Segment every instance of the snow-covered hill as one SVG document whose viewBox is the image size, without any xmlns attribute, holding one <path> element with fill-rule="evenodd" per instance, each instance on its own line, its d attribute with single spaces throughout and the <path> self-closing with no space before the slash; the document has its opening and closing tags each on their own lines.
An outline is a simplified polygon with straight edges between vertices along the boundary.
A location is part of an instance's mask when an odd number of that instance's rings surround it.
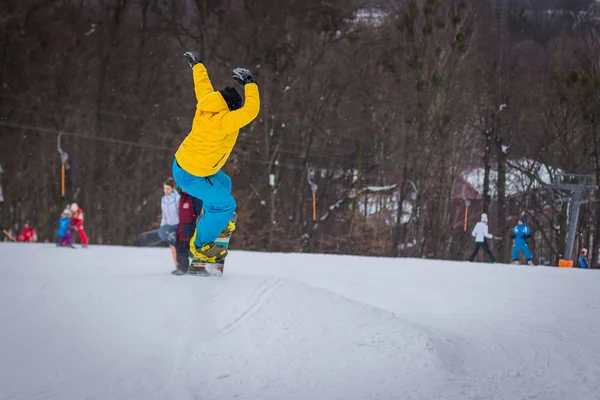
<svg viewBox="0 0 600 400">
<path fill-rule="evenodd" d="M 57 249 L 50 244 L 0 244 L 0 399 L 324 399 L 561 399 L 600 399 L 600 273 L 592 271 L 418 260 L 245 252 L 231 251 L 224 278 L 170 276 L 173 263 L 168 250 L 93 246 L 86 250 Z"/>
</svg>

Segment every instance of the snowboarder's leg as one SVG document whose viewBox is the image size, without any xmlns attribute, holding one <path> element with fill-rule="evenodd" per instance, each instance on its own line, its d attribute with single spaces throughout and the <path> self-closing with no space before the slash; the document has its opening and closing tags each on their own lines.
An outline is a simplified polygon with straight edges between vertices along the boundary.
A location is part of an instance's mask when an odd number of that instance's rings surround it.
<svg viewBox="0 0 600 400">
<path fill-rule="evenodd" d="M 197 246 L 214 242 L 218 236 L 229 223 L 236 208 L 236 202 L 230 192 L 231 188 L 231 180 L 226 174 L 220 171 L 216 174 L 209 177 L 197 177 L 190 174 L 185 171 L 174 161 L 173 170 L 173 175 L 177 183 L 182 190 L 195 197 L 203 201 L 203 209 L 204 213 L 198 222 L 194 242 Z"/>
<path fill-rule="evenodd" d="M 480 247 L 481 247 L 481 243 L 477 242 L 476 241 L 476 245 L 474 251 L 470 257 L 469 256 L 469 261 L 472 262 L 473 262 L 474 259 L 479 251 Z"/>
<path fill-rule="evenodd" d="M 232 187 L 232 183 L 231 179 L 226 173 L 221 170 L 219 170 L 216 174 L 211 177 L 211 179 L 215 180 L 221 184 L 230 194 Z"/>
<path fill-rule="evenodd" d="M 485 241 L 481 244 L 484 249 L 490 258 L 491 262 L 494 263 L 496 262 L 496 260 L 491 251 L 487 242 L 488 241 Z"/>
<path fill-rule="evenodd" d="M 231 194 L 222 190 L 214 190 L 214 196 L 209 196 L 204 202 L 204 214 L 200 219 L 197 226 L 197 233 L 195 243 L 196 245 L 208 243 L 212 243 L 230 222 L 236 208 L 236 203 Z"/>
<path fill-rule="evenodd" d="M 191 195 L 203 201 L 203 214 L 199 220 L 194 235 L 190 244 L 190 249 L 196 258 L 208 262 L 214 262 L 218 259 L 223 259 L 227 254 L 226 249 L 214 243 L 218 236 L 229 224 L 236 208 L 236 203 L 230 192 L 231 186 L 231 181 L 227 175 L 221 172 L 208 177 L 197 177 L 186 172 L 174 160 L 173 167 L 173 176 L 180 188 Z"/>
</svg>

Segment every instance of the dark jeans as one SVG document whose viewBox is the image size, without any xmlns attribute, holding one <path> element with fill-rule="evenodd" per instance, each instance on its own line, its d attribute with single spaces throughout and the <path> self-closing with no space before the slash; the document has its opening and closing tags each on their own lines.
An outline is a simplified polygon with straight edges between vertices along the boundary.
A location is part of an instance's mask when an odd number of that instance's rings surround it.
<svg viewBox="0 0 600 400">
<path fill-rule="evenodd" d="M 178 268 L 184 272 L 188 271 L 189 267 L 190 241 L 180 241 L 178 240 L 175 244 Z"/>
<path fill-rule="evenodd" d="M 158 235 L 161 240 L 169 244 L 170 245 L 175 245 L 178 226 L 179 225 L 163 225 L 159 227 L 158 231 Z"/>
<path fill-rule="evenodd" d="M 468 261 L 472 262 L 478 253 L 481 247 L 482 248 L 483 248 L 490 258 L 491 262 L 496 262 L 496 260 L 493 255 L 491 251 L 487 242 L 488 241 L 483 241 L 485 242 L 476 242 L 475 250 L 474 251 L 470 257 Z"/>
</svg>

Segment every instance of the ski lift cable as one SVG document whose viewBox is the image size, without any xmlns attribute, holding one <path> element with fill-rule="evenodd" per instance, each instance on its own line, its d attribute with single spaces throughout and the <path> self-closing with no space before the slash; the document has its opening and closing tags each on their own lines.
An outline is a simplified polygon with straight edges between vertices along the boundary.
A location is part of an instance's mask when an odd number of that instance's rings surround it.
<svg viewBox="0 0 600 400">
<path fill-rule="evenodd" d="M 169 146 L 165 146 L 148 143 L 131 142 L 124 140 L 111 138 L 92 136 L 78 133 L 61 131 L 51 128 L 22 124 L 4 121 L 0 121 L 0 126 L 3 126 L 18 129 L 25 129 L 48 134 L 61 134 L 65 136 L 75 137 L 90 140 L 111 143 L 120 144 L 133 147 L 139 147 L 148 149 L 173 152 L 174 148 Z M 243 157 L 238 157 L 237 159 L 244 162 L 266 165 L 272 164 L 267 160 L 261 160 Z M 301 170 L 305 170 L 306 166 L 304 165 L 287 163 L 279 163 L 278 166 L 290 169 Z M 318 169 L 328 169 L 324 167 L 318 167 Z M 312 169 L 315 170 L 314 166 Z"/>
</svg>

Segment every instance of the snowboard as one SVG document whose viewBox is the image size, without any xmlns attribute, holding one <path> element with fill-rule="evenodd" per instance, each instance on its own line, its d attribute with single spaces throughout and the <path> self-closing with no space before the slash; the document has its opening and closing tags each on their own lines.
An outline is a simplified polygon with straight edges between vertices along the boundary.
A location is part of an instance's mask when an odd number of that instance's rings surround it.
<svg viewBox="0 0 600 400">
<path fill-rule="evenodd" d="M 192 260 L 189 267 L 188 274 L 192 275 L 205 276 L 223 276 L 224 268 L 225 264 L 225 260 L 222 260 L 215 263 L 198 262 L 194 263 Z M 229 245 L 231 234 L 227 235 L 220 235 L 214 242 L 219 246 L 225 247 L 227 249 Z"/>
<path fill-rule="evenodd" d="M 161 243 L 163 243 L 162 242 L 158 235 L 158 229 L 150 231 L 144 232 L 138 237 L 138 246 L 144 247 L 155 246 Z"/>
<path fill-rule="evenodd" d="M 222 260 L 215 263 L 198 262 L 194 263 L 192 260 L 189 267 L 188 274 L 192 275 L 207 276 L 223 276 L 224 269 L 225 265 L 225 260 Z M 231 237 L 232 232 L 225 234 L 220 234 L 215 241 L 215 245 L 221 246 L 227 249 L 229 245 Z M 234 224 L 237 222 L 237 215 L 234 213 L 231 220 Z"/>
</svg>

